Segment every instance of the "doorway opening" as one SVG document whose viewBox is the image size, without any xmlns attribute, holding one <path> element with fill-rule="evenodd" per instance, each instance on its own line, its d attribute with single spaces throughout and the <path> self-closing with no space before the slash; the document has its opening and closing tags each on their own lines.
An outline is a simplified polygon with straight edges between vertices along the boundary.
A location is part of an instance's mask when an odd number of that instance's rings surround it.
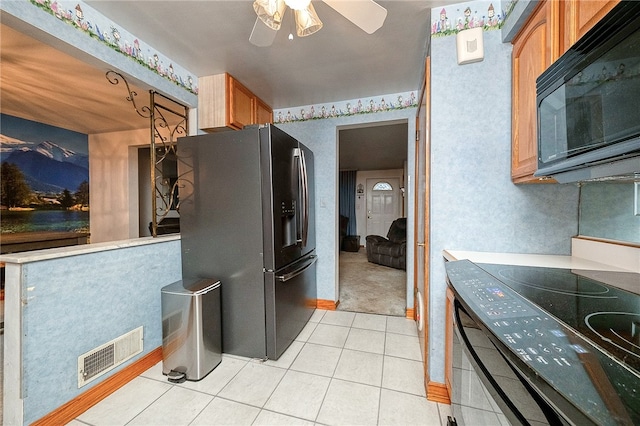
<svg viewBox="0 0 640 426">
<path fill-rule="evenodd" d="M 408 202 L 405 189 L 408 183 L 407 159 L 408 155 L 408 124 L 406 120 L 372 123 L 358 127 L 338 129 L 338 153 L 340 176 L 339 219 L 340 225 L 338 251 L 338 289 L 339 299 L 338 310 L 397 316 L 406 316 L 407 306 L 407 269 L 396 268 L 369 261 L 366 248 L 368 235 L 376 235 L 386 238 L 392 222 L 396 219 L 406 217 Z"/>
</svg>

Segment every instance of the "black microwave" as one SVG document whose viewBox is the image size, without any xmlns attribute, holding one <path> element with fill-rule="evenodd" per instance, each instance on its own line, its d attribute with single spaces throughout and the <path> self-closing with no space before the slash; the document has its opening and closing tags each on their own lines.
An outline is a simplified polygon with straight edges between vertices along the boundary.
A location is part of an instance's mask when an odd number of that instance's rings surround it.
<svg viewBox="0 0 640 426">
<path fill-rule="evenodd" d="M 553 176 L 559 183 L 594 180 L 627 180 L 640 181 L 640 1 L 622 1 L 542 74 L 536 80 L 537 101 L 538 167 L 535 176 Z"/>
</svg>

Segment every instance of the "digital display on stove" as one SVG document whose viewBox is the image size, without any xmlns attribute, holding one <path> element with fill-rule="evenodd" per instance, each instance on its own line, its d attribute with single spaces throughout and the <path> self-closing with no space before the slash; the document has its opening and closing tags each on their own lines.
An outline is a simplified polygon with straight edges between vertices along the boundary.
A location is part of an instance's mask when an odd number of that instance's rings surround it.
<svg viewBox="0 0 640 426">
<path fill-rule="evenodd" d="M 491 293 L 494 296 L 500 298 L 505 298 L 505 295 L 500 288 L 495 288 L 488 288 L 487 291 Z"/>
</svg>

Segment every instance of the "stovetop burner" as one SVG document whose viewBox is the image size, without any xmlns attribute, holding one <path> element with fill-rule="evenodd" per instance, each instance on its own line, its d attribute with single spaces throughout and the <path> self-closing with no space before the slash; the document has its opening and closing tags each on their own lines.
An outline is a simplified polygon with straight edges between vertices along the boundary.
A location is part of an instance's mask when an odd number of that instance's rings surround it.
<svg viewBox="0 0 640 426">
<path fill-rule="evenodd" d="M 585 316 L 585 322 L 588 327 L 603 340 L 608 342 L 625 352 L 630 356 L 640 359 L 640 314 L 625 312 L 597 312 Z"/>
<path fill-rule="evenodd" d="M 498 272 L 498 278 L 507 283 L 514 283 L 543 291 L 568 295 L 573 295 L 581 297 L 608 298 L 616 298 L 616 296 L 612 296 L 608 287 L 596 281 L 588 279 L 580 279 L 574 275 L 568 276 L 566 270 L 516 270 L 512 267 L 506 266 Z"/>
<path fill-rule="evenodd" d="M 634 370 L 640 375 L 640 296 L 604 283 L 623 278 L 640 283 L 640 274 L 611 273 L 600 271 L 574 271 L 567 269 L 532 267 L 505 265 L 483 264 L 480 267 L 523 296 L 586 337 L 594 343 L 607 351 L 621 362 Z"/>
</svg>

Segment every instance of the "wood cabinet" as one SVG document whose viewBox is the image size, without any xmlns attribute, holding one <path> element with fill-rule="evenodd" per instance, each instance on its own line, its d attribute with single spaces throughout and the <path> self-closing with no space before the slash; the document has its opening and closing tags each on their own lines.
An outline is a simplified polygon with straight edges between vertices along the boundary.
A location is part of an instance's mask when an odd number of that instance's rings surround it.
<svg viewBox="0 0 640 426">
<path fill-rule="evenodd" d="M 610 11 L 621 0 L 592 0 L 588 1 L 570 0 L 566 0 L 562 2 L 559 12 L 561 25 L 560 32 L 561 37 L 560 42 L 560 53 L 564 53 Z"/>
<path fill-rule="evenodd" d="M 514 183 L 556 182 L 552 179 L 533 177 L 537 165 L 537 122 L 536 79 L 544 71 L 615 6 L 620 0 L 595 0 L 591 1 L 569 0 L 558 1 L 544 0 L 538 5 L 513 41 L 512 66 L 512 157 L 511 178 Z"/>
<path fill-rule="evenodd" d="M 227 127 L 231 127 L 235 129 L 241 129 L 246 125 L 255 124 L 254 113 L 254 96 L 252 92 L 228 74 L 226 75 L 227 87 L 226 101 L 227 109 Z"/>
<path fill-rule="evenodd" d="M 272 109 L 237 80 L 228 73 L 226 73 L 199 78 L 198 111 L 198 128 L 209 132 L 228 129 L 240 130 L 246 125 L 272 122 Z"/>
<path fill-rule="evenodd" d="M 255 122 L 260 124 L 265 123 L 273 123 L 273 113 L 271 107 L 258 98 L 255 98 L 255 111 L 256 117 Z"/>
<path fill-rule="evenodd" d="M 532 182 L 539 179 L 533 177 L 537 164 L 537 140 L 536 79 L 552 62 L 552 2 L 541 2 L 522 29 L 513 41 L 512 64 L 512 155 L 511 176 L 514 183 Z"/>
</svg>

